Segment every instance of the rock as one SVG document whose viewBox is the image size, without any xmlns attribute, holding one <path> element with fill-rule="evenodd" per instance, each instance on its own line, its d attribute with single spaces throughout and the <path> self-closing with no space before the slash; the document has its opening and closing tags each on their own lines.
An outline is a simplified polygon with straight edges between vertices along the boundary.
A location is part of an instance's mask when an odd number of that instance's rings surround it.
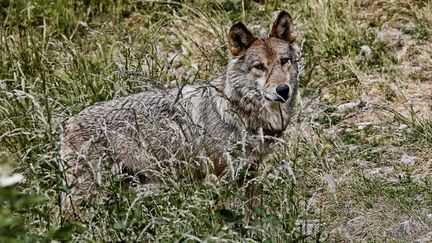
<svg viewBox="0 0 432 243">
<path fill-rule="evenodd" d="M 362 130 L 369 126 L 370 126 L 374 123 L 370 122 L 363 122 L 361 123 L 357 123 L 357 128 L 358 130 Z"/>
<path fill-rule="evenodd" d="M 400 162 L 401 164 L 410 166 L 414 165 L 416 160 L 417 160 L 417 157 L 413 156 L 410 156 L 406 154 L 403 154 L 400 160 Z"/>
<path fill-rule="evenodd" d="M 397 226 L 394 232 L 394 235 L 399 238 L 405 239 L 413 237 L 412 236 L 412 232 L 413 224 L 411 220 L 408 220 L 403 222 Z"/>
<path fill-rule="evenodd" d="M 432 242 L 432 232 L 430 232 L 420 238 L 417 239 L 413 242 L 418 243 L 428 243 Z"/>
<path fill-rule="evenodd" d="M 336 196 L 337 186 L 336 182 L 332 174 L 328 173 L 325 173 L 324 176 L 324 178 L 328 185 L 329 191 L 335 196 Z"/>
<path fill-rule="evenodd" d="M 372 166 L 371 163 L 365 160 L 356 160 L 352 162 L 354 163 L 353 164 L 361 168 L 366 169 L 371 167 Z"/>
<path fill-rule="evenodd" d="M 408 125 L 404 124 L 402 124 L 396 129 L 400 131 L 405 130 L 408 128 Z"/>
<path fill-rule="evenodd" d="M 340 112 L 345 112 L 343 111 L 351 110 L 359 106 L 360 102 L 348 102 L 350 103 L 345 103 L 338 106 L 337 109 Z"/>
<path fill-rule="evenodd" d="M 367 173 L 373 176 L 377 176 L 381 178 L 384 178 L 389 176 L 389 175 L 394 173 L 394 171 L 393 167 L 389 166 L 385 166 L 383 167 L 372 168 L 372 169 L 366 171 Z"/>
<path fill-rule="evenodd" d="M 383 28 L 377 35 L 375 42 L 379 42 L 390 46 L 401 46 L 407 41 L 407 37 L 399 30 L 394 28 Z"/>
<path fill-rule="evenodd" d="M 372 53 L 372 49 L 368 46 L 366 45 L 362 45 L 364 46 L 361 46 L 360 50 L 357 56 L 356 57 L 356 61 L 362 61 L 366 60 L 370 58 Z"/>
<path fill-rule="evenodd" d="M 364 46 L 361 46 L 360 53 L 358 53 L 362 56 L 369 57 L 371 55 L 372 51 L 370 47 L 366 45 L 362 45 Z"/>
<path fill-rule="evenodd" d="M 350 220 L 346 223 L 346 227 L 353 230 L 356 229 L 357 229 L 362 226 L 365 222 L 365 217 L 363 216 L 358 216 Z"/>
</svg>

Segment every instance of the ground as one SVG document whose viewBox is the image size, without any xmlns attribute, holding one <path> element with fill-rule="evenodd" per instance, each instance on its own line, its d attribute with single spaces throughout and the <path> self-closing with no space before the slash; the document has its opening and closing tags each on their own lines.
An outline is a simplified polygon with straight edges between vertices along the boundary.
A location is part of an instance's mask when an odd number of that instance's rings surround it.
<svg viewBox="0 0 432 243">
<path fill-rule="evenodd" d="M 30 241 L 36 239 L 59 240 L 127 241 L 342 241 L 432 242 L 432 2 L 417 0 L 370 1 L 366 0 L 246 1 L 117 1 L 109 2 L 96 0 L 82 2 L 36 0 L 32 1 L 4 1 L 0 3 L 0 123 L 0 146 L 2 169 L 0 188 L 1 217 L 7 219 L 0 227 L 0 240 Z M 119 178 L 113 178 L 110 199 L 98 198 L 88 205 L 89 220 L 74 219 L 59 209 L 59 193 L 66 190 L 60 183 L 62 175 L 57 165 L 59 158 L 59 134 L 67 118 L 94 103 L 142 90 L 151 85 L 142 76 L 156 80 L 167 88 L 178 82 L 192 83 L 210 79 L 223 74 L 227 61 L 226 33 L 233 22 L 242 21 L 257 35 L 266 34 L 277 14 L 283 8 L 293 15 L 297 42 L 302 46 L 303 66 L 295 118 L 274 151 L 260 168 L 255 182 L 260 190 L 260 205 L 254 209 L 251 219 L 244 217 L 243 187 L 219 185 L 217 179 L 172 181 L 170 190 L 165 195 L 145 196 L 138 190 L 123 188 Z M 19 181 L 21 173 L 27 180 L 13 186 L 14 180 Z M 12 173 L 16 176 L 6 181 Z"/>
</svg>

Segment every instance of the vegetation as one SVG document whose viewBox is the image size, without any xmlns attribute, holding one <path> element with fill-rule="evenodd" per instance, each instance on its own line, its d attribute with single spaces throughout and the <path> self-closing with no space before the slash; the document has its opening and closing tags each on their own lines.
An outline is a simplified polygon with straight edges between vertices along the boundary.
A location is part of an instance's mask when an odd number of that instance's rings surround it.
<svg viewBox="0 0 432 243">
<path fill-rule="evenodd" d="M 265 241 L 397 241 L 432 240 L 432 32 L 432 2 L 427 0 L 353 0 L 257 1 L 237 0 L 200 1 L 178 0 L 168 1 L 98 0 L 76 1 L 56 0 L 2 0 L 0 4 L 0 208 L 0 242 L 65 241 L 208 241 L 212 242 Z M 289 10 L 295 20 L 295 31 L 303 50 L 303 69 L 296 118 L 267 161 L 261 165 L 254 183 L 259 187 L 259 206 L 254 209 L 250 219 L 245 218 L 244 187 L 219 185 L 217 180 L 182 180 L 171 183 L 167 193 L 146 196 L 137 188 L 125 188 L 120 177 L 113 176 L 108 199 L 95 200 L 88 205 L 88 220 L 75 219 L 60 209 L 59 194 L 68 189 L 60 185 L 62 174 L 59 169 L 59 135 L 67 118 L 94 103 L 141 91 L 152 84 L 142 77 L 153 79 L 168 87 L 177 81 L 190 83 L 210 79 L 223 73 L 227 62 L 226 33 L 233 22 L 242 21 L 257 34 L 267 33 L 277 13 L 281 9 Z M 15 180 L 22 174 L 26 181 Z"/>
</svg>

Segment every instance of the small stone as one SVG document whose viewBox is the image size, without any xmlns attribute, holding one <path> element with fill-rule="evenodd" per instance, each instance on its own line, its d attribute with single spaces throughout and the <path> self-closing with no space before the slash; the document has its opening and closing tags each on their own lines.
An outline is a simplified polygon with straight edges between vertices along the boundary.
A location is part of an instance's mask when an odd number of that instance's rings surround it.
<svg viewBox="0 0 432 243">
<path fill-rule="evenodd" d="M 346 224 L 347 227 L 352 229 L 356 229 L 363 225 L 365 222 L 365 217 L 363 216 L 358 216 L 348 221 Z"/>
<path fill-rule="evenodd" d="M 344 111 L 351 110 L 359 106 L 360 102 L 348 102 L 350 103 L 345 103 L 340 105 L 337 107 L 338 111 L 342 112 Z"/>
<path fill-rule="evenodd" d="M 404 130 L 408 128 L 408 125 L 404 124 L 402 124 L 396 129 L 399 130 Z"/>
<path fill-rule="evenodd" d="M 403 34 L 400 30 L 393 28 L 384 28 L 377 34 L 376 41 L 379 42 L 389 45 L 394 46 L 396 45 L 401 41 Z"/>
<path fill-rule="evenodd" d="M 372 168 L 374 169 L 368 170 L 368 171 L 370 175 L 376 175 L 382 177 L 386 177 L 390 174 L 394 173 L 394 171 L 393 167 L 389 166 L 383 166 L 385 167 Z"/>
<path fill-rule="evenodd" d="M 334 195 L 336 195 L 336 191 L 337 185 L 335 180 L 333 176 L 329 173 L 325 173 L 324 175 L 324 179 L 325 179 L 328 185 L 329 189 L 330 192 Z"/>
<path fill-rule="evenodd" d="M 411 32 L 411 34 L 414 30 L 415 32 L 416 24 L 412 22 L 410 22 L 408 23 L 404 26 L 404 31 L 405 33 L 407 32 Z"/>
<path fill-rule="evenodd" d="M 410 156 L 406 154 L 403 154 L 400 160 L 401 164 L 410 166 L 414 165 L 417 158 L 418 157 L 412 156 Z"/>
<path fill-rule="evenodd" d="M 410 238 L 412 235 L 412 224 L 411 220 L 407 220 L 407 221 L 402 222 L 397 228 L 395 232 L 395 235 L 402 238 L 407 239 L 405 238 Z"/>
<path fill-rule="evenodd" d="M 414 242 L 417 243 L 428 243 L 432 242 L 432 232 L 430 232 L 420 238 L 415 240 Z"/>
<path fill-rule="evenodd" d="M 356 160 L 352 163 L 355 165 L 361 168 L 365 168 L 363 169 L 369 168 L 371 167 L 371 163 L 365 160 Z"/>
<path fill-rule="evenodd" d="M 357 128 L 358 130 L 362 130 L 371 125 L 373 124 L 370 122 L 362 122 L 364 123 L 359 123 L 357 124 Z"/>
<path fill-rule="evenodd" d="M 362 47 L 361 45 L 360 53 L 358 53 L 362 56 L 366 57 L 370 57 L 372 52 L 371 48 L 369 46 L 365 45 L 363 45 Z"/>
</svg>

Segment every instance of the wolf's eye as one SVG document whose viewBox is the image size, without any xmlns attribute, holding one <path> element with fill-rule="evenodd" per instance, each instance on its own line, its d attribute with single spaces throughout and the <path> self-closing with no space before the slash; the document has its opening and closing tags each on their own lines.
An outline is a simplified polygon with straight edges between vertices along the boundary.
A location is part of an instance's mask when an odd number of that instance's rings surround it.
<svg viewBox="0 0 432 243">
<path fill-rule="evenodd" d="M 256 64 L 252 67 L 258 70 L 263 71 L 266 69 L 264 65 L 265 64 L 260 63 Z"/>
<path fill-rule="evenodd" d="M 281 65 L 283 66 L 288 63 L 290 63 L 290 59 L 288 57 L 285 57 L 281 58 Z"/>
</svg>

